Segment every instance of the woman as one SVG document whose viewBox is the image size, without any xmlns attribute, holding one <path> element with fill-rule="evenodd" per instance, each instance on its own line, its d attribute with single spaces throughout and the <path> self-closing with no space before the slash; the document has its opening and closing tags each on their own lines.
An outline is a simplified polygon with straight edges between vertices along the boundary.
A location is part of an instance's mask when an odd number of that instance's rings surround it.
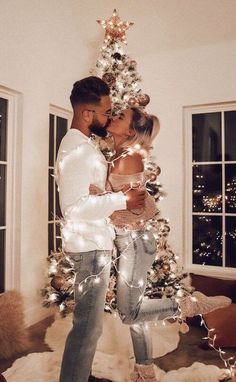
<svg viewBox="0 0 236 382">
<path fill-rule="evenodd" d="M 156 249 L 156 241 L 152 233 L 145 229 L 145 222 L 154 216 L 157 212 L 154 200 L 147 192 L 144 209 L 131 211 L 125 210 L 114 212 L 110 217 L 111 224 L 115 227 L 116 235 L 115 243 L 118 251 L 117 306 L 123 323 L 130 325 L 130 329 L 136 362 L 134 371 L 131 376 L 132 382 L 152 382 L 157 381 L 156 369 L 152 357 L 152 343 L 146 322 L 162 319 L 179 314 L 179 308 L 183 317 L 192 316 L 210 311 L 230 304 L 230 299 L 222 296 L 214 297 L 207 297 L 198 292 L 194 292 L 193 295 L 181 299 L 178 305 L 175 299 L 170 298 L 164 299 L 143 299 L 144 295 L 147 273 L 155 259 Z M 132 188 L 145 186 L 145 179 L 143 161 L 145 154 L 149 149 L 159 130 L 159 121 L 157 117 L 145 114 L 135 107 L 126 110 L 113 120 L 108 128 L 109 133 L 113 135 L 115 145 L 116 155 L 109 169 L 107 188 L 116 192 L 128 185 Z"/>
</svg>

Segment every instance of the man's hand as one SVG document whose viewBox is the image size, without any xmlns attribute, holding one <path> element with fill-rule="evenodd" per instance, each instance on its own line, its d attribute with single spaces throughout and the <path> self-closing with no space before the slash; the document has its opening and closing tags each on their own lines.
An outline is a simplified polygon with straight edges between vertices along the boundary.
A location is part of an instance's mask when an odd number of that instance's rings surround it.
<svg viewBox="0 0 236 382">
<path fill-rule="evenodd" d="M 129 210 L 136 209 L 140 209 L 144 207 L 145 199 L 145 189 L 138 188 L 134 189 L 132 189 L 125 187 L 126 188 L 122 189 L 123 193 L 126 195 L 127 203 L 127 209 Z"/>
</svg>

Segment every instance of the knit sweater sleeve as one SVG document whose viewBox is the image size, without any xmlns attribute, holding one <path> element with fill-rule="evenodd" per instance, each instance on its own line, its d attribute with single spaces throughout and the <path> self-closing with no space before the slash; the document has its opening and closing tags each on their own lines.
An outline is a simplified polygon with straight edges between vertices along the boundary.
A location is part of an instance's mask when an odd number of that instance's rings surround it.
<svg viewBox="0 0 236 382">
<path fill-rule="evenodd" d="M 94 182 L 93 151 L 87 144 L 83 150 L 75 149 L 60 159 L 57 164 L 57 182 L 59 190 L 60 207 L 63 215 L 66 219 L 79 220 L 95 220 L 109 217 L 114 211 L 126 209 L 126 200 L 125 195 L 121 192 L 112 192 L 96 195 L 89 195 L 89 187 Z"/>
</svg>

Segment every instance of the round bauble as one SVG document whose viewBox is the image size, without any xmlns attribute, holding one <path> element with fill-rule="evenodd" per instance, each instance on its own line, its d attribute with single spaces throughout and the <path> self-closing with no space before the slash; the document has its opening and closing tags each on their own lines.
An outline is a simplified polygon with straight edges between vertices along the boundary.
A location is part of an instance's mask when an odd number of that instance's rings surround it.
<svg viewBox="0 0 236 382">
<path fill-rule="evenodd" d="M 114 297 L 114 293 L 110 291 L 108 291 L 106 295 L 106 300 L 109 304 L 111 302 Z"/>
<path fill-rule="evenodd" d="M 115 78 L 114 74 L 110 73 L 106 73 L 102 76 L 102 80 L 106 82 L 109 87 L 111 87 L 115 85 L 116 81 L 116 76 Z"/>
<path fill-rule="evenodd" d="M 161 172 L 161 168 L 158 166 L 156 166 L 155 171 L 156 176 L 160 175 Z"/>
<path fill-rule="evenodd" d="M 168 263 L 163 263 L 162 268 L 164 272 L 169 272 L 170 270 L 170 264 Z"/>
<path fill-rule="evenodd" d="M 129 106 L 133 107 L 134 106 L 135 106 L 137 102 L 135 98 L 134 97 L 130 97 L 128 101 Z"/>
<path fill-rule="evenodd" d="M 117 65 L 118 70 L 124 70 L 125 66 L 123 63 L 121 63 Z"/>
<path fill-rule="evenodd" d="M 150 173 L 148 177 L 151 182 L 155 181 L 157 178 L 157 177 L 156 173 Z"/>
<path fill-rule="evenodd" d="M 146 94 L 142 94 L 144 95 L 140 95 L 138 98 L 138 102 L 140 106 L 146 106 L 150 101 L 150 97 Z"/>
<path fill-rule="evenodd" d="M 61 289 L 65 282 L 65 280 L 62 276 L 56 275 L 52 278 L 51 283 L 51 285 L 54 289 L 59 290 Z"/>
<path fill-rule="evenodd" d="M 131 60 L 129 63 L 129 67 L 134 68 L 137 66 L 137 62 L 135 60 Z"/>
</svg>

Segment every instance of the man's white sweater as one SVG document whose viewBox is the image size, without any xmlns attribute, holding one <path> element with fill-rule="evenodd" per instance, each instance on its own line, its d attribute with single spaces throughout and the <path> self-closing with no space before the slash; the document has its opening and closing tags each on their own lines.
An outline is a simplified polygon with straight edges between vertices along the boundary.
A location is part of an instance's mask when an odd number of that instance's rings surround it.
<svg viewBox="0 0 236 382">
<path fill-rule="evenodd" d="M 83 252 L 100 249 L 101 250 L 108 250 L 112 249 L 114 237 L 114 229 L 107 223 L 106 219 L 116 210 L 126 209 L 126 198 L 122 192 L 112 193 L 106 193 L 98 195 L 89 195 L 89 189 L 90 185 L 96 186 L 105 192 L 105 186 L 107 174 L 107 164 L 105 159 L 101 152 L 96 148 L 89 138 L 77 129 L 70 129 L 62 140 L 59 148 L 55 170 L 55 176 L 59 191 L 59 195 L 60 205 L 64 220 L 62 232 L 63 249 L 67 252 Z"/>
</svg>

